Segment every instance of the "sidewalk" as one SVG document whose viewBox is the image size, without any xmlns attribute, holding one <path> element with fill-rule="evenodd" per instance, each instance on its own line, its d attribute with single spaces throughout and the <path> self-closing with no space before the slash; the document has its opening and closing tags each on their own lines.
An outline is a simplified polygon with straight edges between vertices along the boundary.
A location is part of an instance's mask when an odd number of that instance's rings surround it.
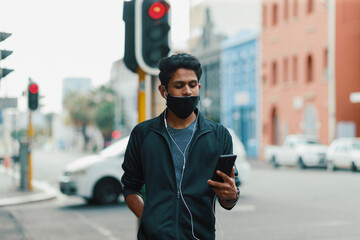
<svg viewBox="0 0 360 240">
<path fill-rule="evenodd" d="M 33 191 L 21 191 L 19 188 L 19 181 L 20 183 L 18 171 L 14 172 L 12 168 L 7 169 L 0 163 L 0 207 L 12 205 L 24 204 L 28 203 L 48 200 L 56 198 L 58 193 L 47 184 L 46 183 L 35 180 L 32 181 Z"/>
</svg>

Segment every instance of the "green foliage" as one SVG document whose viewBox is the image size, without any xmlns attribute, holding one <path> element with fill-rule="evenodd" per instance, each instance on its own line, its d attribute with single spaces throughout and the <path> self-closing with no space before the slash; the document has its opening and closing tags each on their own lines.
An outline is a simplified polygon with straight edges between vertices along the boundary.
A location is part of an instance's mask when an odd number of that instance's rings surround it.
<svg viewBox="0 0 360 240">
<path fill-rule="evenodd" d="M 76 93 L 70 93 L 65 100 L 64 103 L 65 108 L 68 110 L 70 123 L 79 126 L 86 126 L 90 124 L 95 124 L 99 129 L 102 133 L 104 139 L 110 139 L 114 124 L 114 91 L 109 87 L 103 85 L 88 94 L 84 95 L 80 95 Z"/>
<path fill-rule="evenodd" d="M 89 124 L 90 124 L 93 117 L 94 108 L 95 104 L 92 100 L 90 95 L 79 95 L 75 93 L 70 93 L 65 100 L 64 103 L 65 108 L 69 111 L 70 122 L 77 126 L 85 126 Z"/>
<path fill-rule="evenodd" d="M 100 130 L 102 132 L 105 139 L 110 139 L 114 124 L 114 102 L 109 102 L 103 101 L 105 102 L 101 102 L 97 109 L 95 113 L 95 123 L 96 125 Z"/>
</svg>

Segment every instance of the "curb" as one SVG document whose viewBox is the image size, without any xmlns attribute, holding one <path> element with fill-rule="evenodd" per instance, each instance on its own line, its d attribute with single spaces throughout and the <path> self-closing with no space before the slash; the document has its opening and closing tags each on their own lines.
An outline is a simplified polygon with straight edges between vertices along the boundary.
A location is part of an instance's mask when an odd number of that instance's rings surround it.
<svg viewBox="0 0 360 240">
<path fill-rule="evenodd" d="M 19 196 L 0 199 L 0 207 L 7 206 L 17 205 L 36 202 L 44 201 L 54 199 L 58 197 L 59 193 L 58 191 L 53 188 L 47 183 L 43 181 L 40 181 L 33 179 L 32 184 L 34 188 L 40 191 L 40 193 L 36 193 L 24 196 Z M 2 166 L 0 166 L 0 173 L 6 174 L 11 177 L 11 176 L 15 176 L 16 179 L 19 179 L 19 174 L 15 173 L 11 170 L 7 170 Z"/>
</svg>

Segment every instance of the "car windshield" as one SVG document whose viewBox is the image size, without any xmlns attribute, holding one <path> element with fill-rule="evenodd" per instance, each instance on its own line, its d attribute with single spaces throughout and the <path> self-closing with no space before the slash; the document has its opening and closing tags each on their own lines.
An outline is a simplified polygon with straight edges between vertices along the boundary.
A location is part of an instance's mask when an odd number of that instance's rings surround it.
<svg viewBox="0 0 360 240">
<path fill-rule="evenodd" d="M 309 145 L 315 144 L 319 144 L 319 142 L 315 140 L 307 139 L 299 139 L 298 142 L 298 144 L 304 144 L 308 145 L 311 144 Z"/>
<path fill-rule="evenodd" d="M 352 144 L 352 148 L 356 151 L 360 151 L 360 142 L 357 142 Z"/>
<path fill-rule="evenodd" d="M 129 138 L 130 137 L 125 137 L 105 148 L 104 150 L 100 151 L 100 155 L 106 156 L 107 157 L 111 157 L 118 156 L 124 154 L 126 149 Z"/>
</svg>

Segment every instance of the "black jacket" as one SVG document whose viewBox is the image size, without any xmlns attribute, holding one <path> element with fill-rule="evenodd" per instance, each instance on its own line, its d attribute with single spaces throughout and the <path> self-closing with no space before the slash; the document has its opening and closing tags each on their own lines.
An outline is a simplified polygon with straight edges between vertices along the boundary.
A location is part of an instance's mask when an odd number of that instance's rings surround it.
<svg viewBox="0 0 360 240">
<path fill-rule="evenodd" d="M 171 140 L 165 128 L 163 112 L 160 116 L 137 125 L 132 131 L 127 148 L 123 165 L 124 173 L 122 179 L 125 197 L 133 193 L 141 195 L 141 189 L 144 183 L 146 186 L 146 199 L 137 239 L 160 240 L 182 240 L 194 239 L 192 235 L 190 215 L 177 188 L 171 151 Z M 212 177 L 219 155 L 232 153 L 232 139 L 226 128 L 205 118 L 198 111 L 198 125 L 190 145 L 182 182 L 182 194 L 192 214 L 194 231 L 196 237 L 203 240 L 215 239 L 215 218 L 213 212 L 212 204 L 215 194 L 206 181 Z"/>
</svg>

